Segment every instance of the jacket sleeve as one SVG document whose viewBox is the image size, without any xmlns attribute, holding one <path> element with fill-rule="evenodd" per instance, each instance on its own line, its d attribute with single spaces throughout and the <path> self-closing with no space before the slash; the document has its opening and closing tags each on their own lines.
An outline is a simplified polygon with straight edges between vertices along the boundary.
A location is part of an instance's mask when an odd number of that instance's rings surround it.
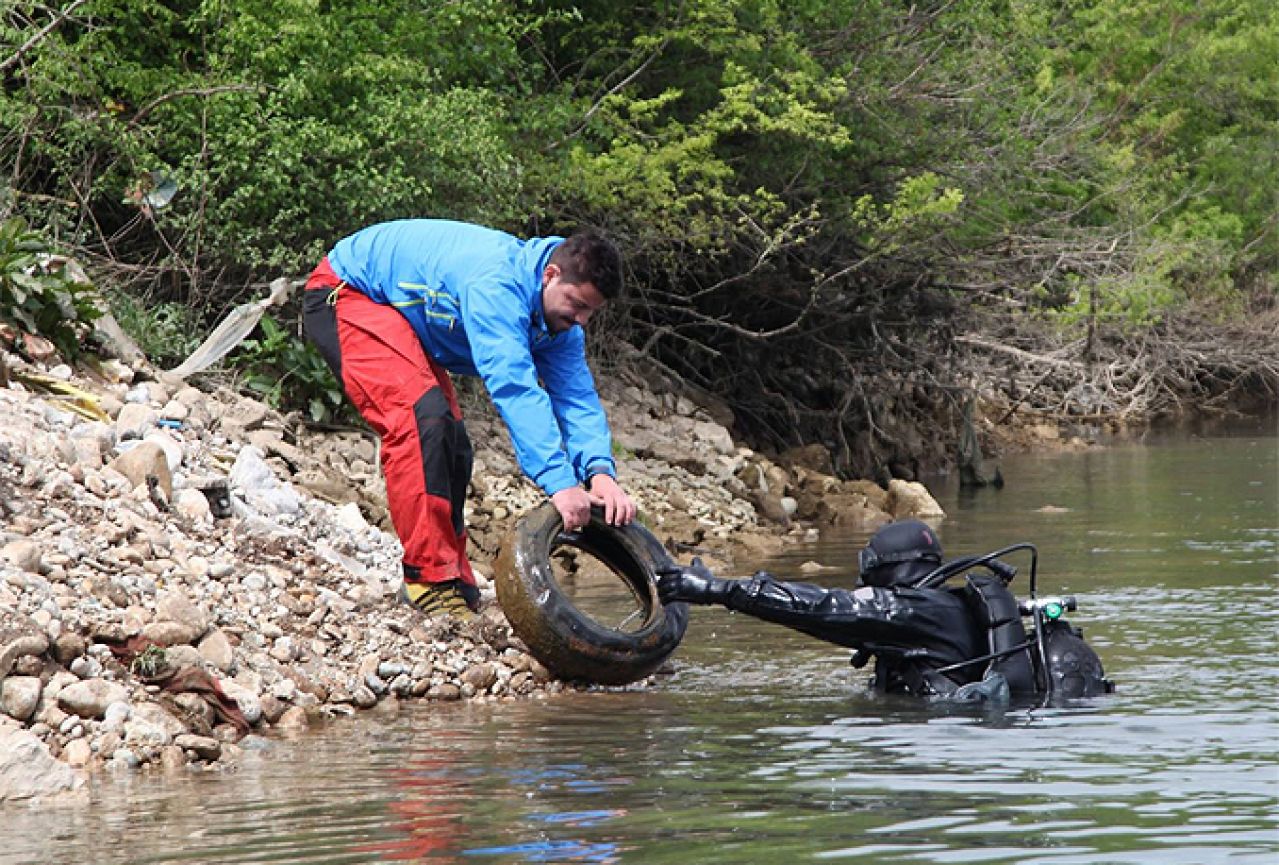
<svg viewBox="0 0 1279 865">
<path fill-rule="evenodd" d="M 944 593 L 864 587 L 853 591 L 836 588 L 830 589 L 807 583 L 779 581 L 764 571 L 749 579 L 732 581 L 722 603 L 727 608 L 770 622 L 783 625 L 825 641 L 850 648 L 861 649 L 871 646 L 896 646 L 905 649 L 930 646 L 942 635 L 958 630 L 967 633 L 961 612 Z M 956 612 L 962 617 L 956 622 Z"/>
<path fill-rule="evenodd" d="M 586 358 L 584 333 L 579 326 L 557 336 L 545 349 L 537 351 L 535 364 L 548 393 L 571 464 L 577 478 L 582 480 L 601 472 L 616 477 L 616 467 L 611 451 L 611 438 L 605 412 L 598 396 Z"/>
<path fill-rule="evenodd" d="M 462 315 L 475 366 L 509 431 L 519 463 L 527 475 L 548 495 L 575 485 L 577 478 L 564 450 L 560 429 L 548 394 L 540 385 L 529 344 L 530 320 L 526 307 L 515 290 L 496 282 L 472 287 L 464 294 Z"/>
</svg>

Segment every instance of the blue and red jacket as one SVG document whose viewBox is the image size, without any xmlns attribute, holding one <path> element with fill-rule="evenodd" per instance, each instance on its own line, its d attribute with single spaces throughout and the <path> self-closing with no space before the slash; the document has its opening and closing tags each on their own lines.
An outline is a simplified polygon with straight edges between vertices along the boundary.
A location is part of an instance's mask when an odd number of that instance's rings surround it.
<svg viewBox="0 0 1279 865">
<path fill-rule="evenodd" d="M 574 485 L 599 472 L 616 476 L 607 421 L 586 361 L 584 332 L 578 325 L 556 335 L 547 330 L 542 309 L 542 274 L 553 250 L 564 240 L 559 237 L 521 239 L 493 229 L 452 221 L 413 218 L 370 226 L 338 242 L 327 258 L 337 277 L 376 302 L 391 305 L 405 316 L 429 355 L 449 372 L 480 376 L 509 430 L 521 468 L 549 495 Z"/>
</svg>

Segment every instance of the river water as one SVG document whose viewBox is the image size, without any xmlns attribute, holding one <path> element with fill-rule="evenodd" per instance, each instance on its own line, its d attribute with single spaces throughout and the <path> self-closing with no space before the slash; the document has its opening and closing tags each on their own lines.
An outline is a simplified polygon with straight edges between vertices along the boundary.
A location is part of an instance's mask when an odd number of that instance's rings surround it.
<svg viewBox="0 0 1279 865">
<path fill-rule="evenodd" d="M 940 530 L 949 555 L 970 554 L 1025 540 L 1038 545 L 1040 593 L 1076 593 L 1081 608 L 1070 616 L 1101 655 L 1118 693 L 1074 705 L 963 712 L 860 695 L 864 672 L 849 668 L 848 652 L 723 610 L 697 609 L 672 673 L 650 690 L 572 694 L 541 701 L 479 705 L 419 705 L 336 723 L 246 761 L 236 772 L 105 778 L 93 785 L 91 805 L 0 810 L 0 863 L 550 863 L 1080 863 L 1266 863 L 1279 863 L 1279 603 L 1279 441 L 1270 434 L 1189 438 L 1003 461 L 1007 487 L 964 496 L 944 482 L 934 488 L 949 515 Z M 848 586 L 863 535 L 793 549 L 769 566 L 780 575 Z M 805 561 L 831 569 L 802 577 Z"/>
</svg>

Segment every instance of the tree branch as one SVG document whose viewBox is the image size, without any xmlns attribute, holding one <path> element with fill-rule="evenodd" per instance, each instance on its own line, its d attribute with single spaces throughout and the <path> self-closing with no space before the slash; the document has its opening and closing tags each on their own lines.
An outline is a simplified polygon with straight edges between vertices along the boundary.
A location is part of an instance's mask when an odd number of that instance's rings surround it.
<svg viewBox="0 0 1279 865">
<path fill-rule="evenodd" d="M 179 98 L 190 96 L 208 97 L 226 92 L 252 92 L 258 90 L 258 85 L 238 84 L 217 85 L 209 88 L 186 88 L 161 95 L 136 112 L 128 125 L 133 128 L 140 123 L 146 115 L 161 105 Z"/>
<path fill-rule="evenodd" d="M 30 38 L 11 55 L 0 63 L 0 75 L 4 74 L 11 67 L 19 62 L 24 55 L 42 41 L 74 12 L 80 6 L 88 0 L 74 0 L 66 8 L 56 15 L 56 17 Z"/>
</svg>

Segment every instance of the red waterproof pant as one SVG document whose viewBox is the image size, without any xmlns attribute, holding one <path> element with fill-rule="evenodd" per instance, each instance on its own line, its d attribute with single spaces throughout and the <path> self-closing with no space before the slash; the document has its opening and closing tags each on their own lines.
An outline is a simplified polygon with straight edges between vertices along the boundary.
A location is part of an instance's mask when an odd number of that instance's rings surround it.
<svg viewBox="0 0 1279 865">
<path fill-rule="evenodd" d="M 337 376 L 356 409 L 381 438 L 381 459 L 391 520 L 404 549 L 404 575 L 408 582 L 436 582 L 457 579 L 474 586 L 474 577 L 465 552 L 466 538 L 463 510 L 474 456 L 449 374 L 430 357 L 404 317 L 392 307 L 377 303 L 339 281 L 325 258 L 309 278 L 304 295 L 304 323 L 308 335 Z"/>
</svg>

